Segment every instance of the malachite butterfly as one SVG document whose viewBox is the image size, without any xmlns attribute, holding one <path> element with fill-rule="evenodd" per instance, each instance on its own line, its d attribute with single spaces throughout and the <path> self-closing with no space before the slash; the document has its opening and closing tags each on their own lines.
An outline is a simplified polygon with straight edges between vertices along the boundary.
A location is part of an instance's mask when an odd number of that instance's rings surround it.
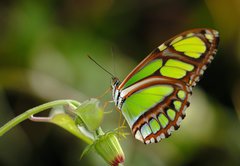
<svg viewBox="0 0 240 166">
<path fill-rule="evenodd" d="M 192 93 L 192 89 L 197 83 L 207 67 L 213 59 L 216 53 L 219 40 L 219 36 L 217 31 L 212 29 L 194 29 L 182 33 L 172 38 L 161 45 L 152 52 L 137 66 L 133 70 L 124 80 L 123 82 L 120 82 L 118 78 L 114 77 L 112 79 L 112 93 L 115 104 L 121 111 L 132 131 L 135 138 L 146 144 L 152 143 L 156 143 L 165 138 L 170 136 L 173 131 L 179 128 L 181 122 L 185 115 L 185 111 L 189 104 L 189 98 Z"/>
</svg>

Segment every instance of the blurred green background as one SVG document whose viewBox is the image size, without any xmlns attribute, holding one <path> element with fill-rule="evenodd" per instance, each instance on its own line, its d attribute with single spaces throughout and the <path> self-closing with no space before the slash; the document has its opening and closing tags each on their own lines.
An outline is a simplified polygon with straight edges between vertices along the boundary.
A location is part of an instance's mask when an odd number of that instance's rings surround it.
<svg viewBox="0 0 240 166">
<path fill-rule="evenodd" d="M 0 127 L 12 118 L 28 109 L 48 101 L 68 98 L 83 101 L 89 98 L 101 95 L 110 85 L 110 77 L 86 57 L 90 55 L 111 72 L 115 73 L 121 80 L 149 53 L 156 47 L 169 38 L 187 29 L 205 27 L 217 29 L 220 33 L 220 41 L 219 50 L 215 59 L 198 85 L 193 91 L 191 105 L 187 111 L 187 115 L 179 130 L 170 137 L 159 143 L 147 146 L 133 139 L 131 135 L 120 141 L 126 156 L 126 166 L 186 166 L 197 165 L 240 166 L 240 127 L 239 123 L 240 105 L 240 0 L 234 0 L 141 0 L 87 0 L 43 0 L 39 1 L 25 0 L 0 0 Z M 91 153 L 80 160 L 80 155 L 86 144 L 58 127 L 50 124 L 26 121 L 0 138 L 0 166 L 48 166 L 52 165 L 65 166 L 97 166 L 106 165 L 100 157 L 95 154 Z M 116 110 L 110 114 L 106 114 L 103 121 L 104 130 L 111 130 L 117 127 L 120 115 Z"/>
</svg>

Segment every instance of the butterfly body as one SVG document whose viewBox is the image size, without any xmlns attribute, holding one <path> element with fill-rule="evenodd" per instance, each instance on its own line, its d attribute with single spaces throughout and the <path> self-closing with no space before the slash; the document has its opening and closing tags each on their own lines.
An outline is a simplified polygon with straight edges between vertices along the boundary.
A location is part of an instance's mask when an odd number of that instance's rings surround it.
<svg viewBox="0 0 240 166">
<path fill-rule="evenodd" d="M 192 87 L 194 87 L 199 80 L 207 66 L 212 60 L 215 53 L 219 38 L 217 31 L 210 29 L 196 29 L 184 32 L 172 38 L 161 45 L 151 53 L 125 78 L 123 82 L 120 82 L 117 78 L 113 78 L 112 82 L 113 94 L 113 99 L 116 105 L 121 111 L 132 131 L 135 138 L 146 144 L 159 142 L 161 140 L 171 135 L 174 130 L 178 129 L 182 120 L 185 116 L 185 111 L 189 104 L 189 98 L 192 93 Z"/>
</svg>

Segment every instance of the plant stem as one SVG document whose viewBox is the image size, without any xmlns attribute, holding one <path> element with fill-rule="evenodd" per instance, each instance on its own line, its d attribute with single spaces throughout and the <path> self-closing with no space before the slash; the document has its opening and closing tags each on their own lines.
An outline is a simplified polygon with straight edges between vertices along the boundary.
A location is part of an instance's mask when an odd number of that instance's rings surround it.
<svg viewBox="0 0 240 166">
<path fill-rule="evenodd" d="M 57 100 L 55 101 L 49 102 L 33 108 L 28 110 L 27 111 L 23 113 L 11 120 L 3 126 L 0 129 L 0 137 L 8 131 L 23 121 L 27 119 L 32 115 L 36 114 L 45 110 L 56 106 L 63 105 L 72 104 L 77 107 L 81 105 L 80 103 L 74 100 Z"/>
</svg>

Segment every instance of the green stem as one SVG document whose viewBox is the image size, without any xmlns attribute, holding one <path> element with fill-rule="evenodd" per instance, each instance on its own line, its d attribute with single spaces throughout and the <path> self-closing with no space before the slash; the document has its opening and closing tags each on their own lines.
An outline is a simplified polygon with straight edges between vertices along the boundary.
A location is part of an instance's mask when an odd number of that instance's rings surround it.
<svg viewBox="0 0 240 166">
<path fill-rule="evenodd" d="M 76 106 L 76 107 L 80 106 L 80 103 L 74 100 L 57 100 L 55 101 L 49 102 L 33 108 L 28 110 L 27 111 L 23 113 L 11 120 L 3 126 L 0 129 L 0 137 L 8 131 L 23 121 L 27 119 L 32 115 L 36 114 L 50 108 L 61 105 L 65 105 L 70 103 Z"/>
</svg>

